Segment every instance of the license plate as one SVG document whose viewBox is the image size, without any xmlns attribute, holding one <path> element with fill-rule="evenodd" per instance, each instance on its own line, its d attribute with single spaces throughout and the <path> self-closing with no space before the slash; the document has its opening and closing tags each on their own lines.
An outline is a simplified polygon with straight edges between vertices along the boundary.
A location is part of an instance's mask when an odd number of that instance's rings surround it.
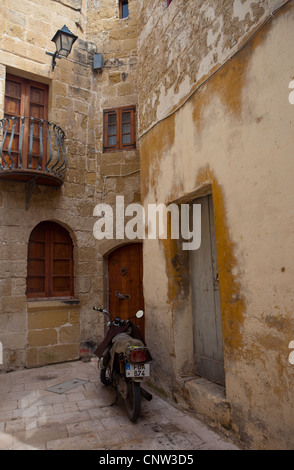
<svg viewBox="0 0 294 470">
<path fill-rule="evenodd" d="M 150 376 L 150 364 L 133 364 L 127 363 L 126 366 L 126 377 L 133 377 L 135 378 L 142 377 L 142 378 Z"/>
</svg>

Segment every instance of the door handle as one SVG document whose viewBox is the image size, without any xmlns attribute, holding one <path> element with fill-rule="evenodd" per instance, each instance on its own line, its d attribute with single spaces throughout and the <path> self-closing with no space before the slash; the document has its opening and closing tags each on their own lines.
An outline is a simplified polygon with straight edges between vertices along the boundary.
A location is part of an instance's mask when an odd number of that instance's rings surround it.
<svg viewBox="0 0 294 470">
<path fill-rule="evenodd" d="M 115 293 L 115 294 L 118 299 L 122 300 L 126 300 L 130 299 L 130 295 L 124 294 L 122 294 L 118 292 Z"/>
</svg>

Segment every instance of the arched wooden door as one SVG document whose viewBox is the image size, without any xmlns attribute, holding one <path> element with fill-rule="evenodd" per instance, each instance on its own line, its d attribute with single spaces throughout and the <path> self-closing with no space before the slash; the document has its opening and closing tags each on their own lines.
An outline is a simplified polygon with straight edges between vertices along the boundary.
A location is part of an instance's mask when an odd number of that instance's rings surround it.
<svg viewBox="0 0 294 470">
<path fill-rule="evenodd" d="M 133 318 L 138 310 L 144 310 L 143 283 L 143 269 L 142 244 L 128 244 L 117 249 L 109 255 L 108 260 L 109 297 L 109 311 L 112 318 L 118 316 L 124 319 L 131 319 L 138 326 L 143 337 L 144 337 L 144 317 L 140 319 Z"/>
</svg>

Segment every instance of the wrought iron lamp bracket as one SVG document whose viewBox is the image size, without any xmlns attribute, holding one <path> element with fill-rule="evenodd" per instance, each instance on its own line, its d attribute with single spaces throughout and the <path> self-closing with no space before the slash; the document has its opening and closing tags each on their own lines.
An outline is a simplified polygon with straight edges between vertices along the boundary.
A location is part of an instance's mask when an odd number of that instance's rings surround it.
<svg viewBox="0 0 294 470">
<path fill-rule="evenodd" d="M 61 57 L 56 53 L 57 52 L 53 53 L 46 51 L 46 54 L 52 56 L 52 71 L 54 70 L 56 63 L 56 58 L 60 59 L 63 57 Z"/>
</svg>

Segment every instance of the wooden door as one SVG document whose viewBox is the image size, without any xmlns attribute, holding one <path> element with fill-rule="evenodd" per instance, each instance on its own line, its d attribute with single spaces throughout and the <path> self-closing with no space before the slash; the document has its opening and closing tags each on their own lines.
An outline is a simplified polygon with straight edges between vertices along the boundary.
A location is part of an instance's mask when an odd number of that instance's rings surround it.
<svg viewBox="0 0 294 470">
<path fill-rule="evenodd" d="M 5 93 L 5 100 L 4 117 L 17 117 L 16 124 L 14 131 L 14 138 L 10 146 L 11 151 L 11 155 L 13 162 L 14 167 L 18 167 L 20 162 L 18 161 L 19 153 L 20 125 L 20 117 L 24 115 L 24 100 L 21 98 L 25 96 L 25 90 L 24 83 L 20 80 L 11 80 L 8 75 L 6 80 Z M 12 163 L 8 157 L 8 148 L 10 143 L 10 139 L 13 129 L 12 121 L 10 122 L 6 139 L 4 143 L 3 149 L 3 153 L 6 161 L 9 166 Z"/>
<path fill-rule="evenodd" d="M 140 319 L 133 318 L 138 310 L 144 310 L 143 281 L 142 244 L 129 244 L 117 249 L 109 255 L 108 260 L 109 297 L 109 311 L 112 319 L 118 316 L 124 319 L 131 319 L 140 329 L 142 335 L 144 338 L 144 317 Z"/>
<path fill-rule="evenodd" d="M 41 120 L 48 121 L 48 85 L 35 82 L 11 75 L 7 75 L 5 89 L 5 103 L 4 116 L 8 118 L 16 117 L 16 122 L 14 132 L 14 136 L 11 147 L 11 152 L 14 163 L 14 168 L 27 168 L 37 169 L 42 147 L 43 156 L 41 169 L 45 170 L 47 146 L 47 122 L 41 122 Z M 4 146 L 4 154 L 9 164 L 11 163 L 7 156 L 7 152 L 12 131 L 12 124 L 10 124 Z M 21 137 L 21 117 L 25 117 L 21 147 L 21 158 L 19 154 L 19 145 Z M 28 161 L 29 154 L 31 154 L 31 162 Z M 29 118 L 35 118 L 33 121 Z M 42 140 L 39 136 L 42 135 Z"/>
<path fill-rule="evenodd" d="M 199 250 L 190 252 L 191 276 L 193 299 L 194 341 L 194 353 L 196 373 L 205 378 L 213 382 L 224 385 L 225 381 L 222 330 L 217 258 L 215 233 L 214 218 L 213 200 L 211 195 L 193 201 L 197 204 L 201 204 L 202 208 L 202 234 L 201 246 Z"/>
</svg>

